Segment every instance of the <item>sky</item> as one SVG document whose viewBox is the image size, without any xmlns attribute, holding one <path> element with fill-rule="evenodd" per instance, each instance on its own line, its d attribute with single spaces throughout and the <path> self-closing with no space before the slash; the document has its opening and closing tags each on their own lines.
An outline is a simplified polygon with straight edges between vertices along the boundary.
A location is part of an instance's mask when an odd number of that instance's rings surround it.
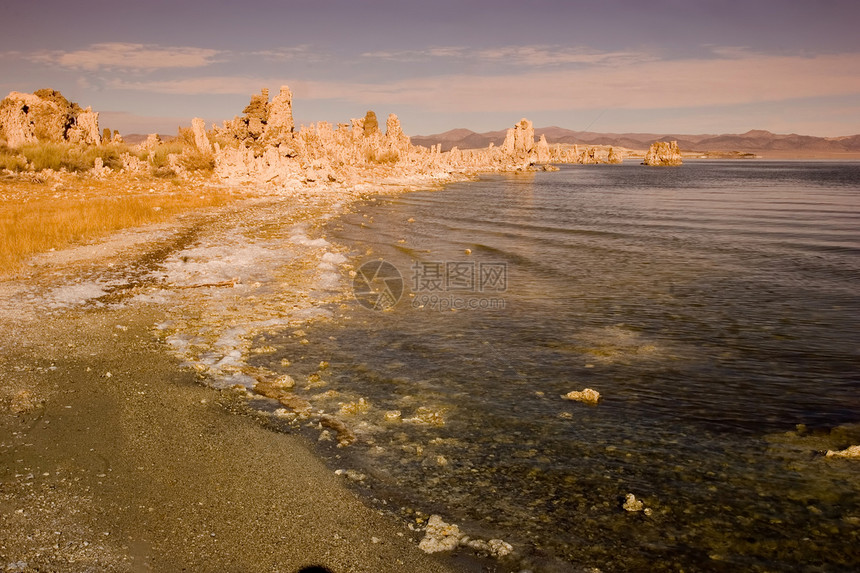
<svg viewBox="0 0 860 573">
<path fill-rule="evenodd" d="M 2 1 L 0 41 L 0 96 L 12 91 L 30 92 L 47 87 L 61 91 L 68 99 L 100 112 L 100 125 L 125 133 L 172 133 L 196 116 L 217 123 L 240 114 L 252 95 L 267 86 L 274 97 L 282 84 L 292 88 L 295 121 L 344 123 L 373 109 L 381 119 L 395 112 L 408 135 L 429 135 L 461 127 L 480 132 L 507 128 L 525 116 L 538 127 L 557 126 L 579 131 L 673 134 L 742 133 L 752 129 L 823 136 L 860 134 L 860 2 L 835 0 L 635 0 L 517 0 L 334 0 L 209 0 L 75 0 Z"/>
</svg>

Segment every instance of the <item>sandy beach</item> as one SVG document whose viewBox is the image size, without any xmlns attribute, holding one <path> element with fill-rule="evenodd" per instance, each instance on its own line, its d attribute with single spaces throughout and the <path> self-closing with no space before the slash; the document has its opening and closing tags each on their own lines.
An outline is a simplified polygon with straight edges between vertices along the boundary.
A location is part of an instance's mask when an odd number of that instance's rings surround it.
<svg viewBox="0 0 860 573">
<path fill-rule="evenodd" d="M 220 208 L 187 214 L 175 222 L 124 231 L 97 242 L 37 256 L 23 275 L 0 283 L 0 510 L 0 566 L 6 571 L 297 571 L 314 564 L 336 571 L 444 571 L 453 566 L 431 558 L 416 547 L 422 534 L 364 504 L 341 477 L 318 461 L 303 438 L 269 429 L 266 417 L 248 409 L 240 391 L 212 389 L 201 383 L 201 375 L 169 352 L 152 327 L 162 322 L 170 308 L 157 302 L 139 302 L 150 287 L 142 277 L 190 239 L 228 219 L 275 203 L 308 229 L 337 209 L 330 193 L 308 199 L 251 199 Z M 61 287 L 86 284 L 96 274 L 108 272 L 114 279 L 107 291 L 73 300 L 56 295 Z M 292 291 L 307 291 L 310 273 L 294 272 Z"/>
</svg>

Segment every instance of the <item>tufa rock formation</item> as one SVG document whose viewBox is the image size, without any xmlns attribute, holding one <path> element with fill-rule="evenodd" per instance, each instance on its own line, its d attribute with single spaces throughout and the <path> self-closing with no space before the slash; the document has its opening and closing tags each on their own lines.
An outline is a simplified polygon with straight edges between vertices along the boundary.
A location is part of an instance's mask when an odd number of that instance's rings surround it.
<svg viewBox="0 0 860 573">
<path fill-rule="evenodd" d="M 266 136 L 267 142 L 274 145 L 278 145 L 282 143 L 288 143 L 292 138 L 294 127 L 294 123 L 292 113 L 292 95 L 288 86 L 282 86 L 279 93 L 268 106 L 268 114 L 266 120 Z"/>
<path fill-rule="evenodd" d="M 623 156 L 621 152 L 619 152 L 615 147 L 610 147 L 609 152 L 607 159 L 607 163 L 612 164 L 621 164 L 623 161 Z"/>
<path fill-rule="evenodd" d="M 12 92 L 0 102 L 0 139 L 4 139 L 9 147 L 16 148 L 29 143 L 60 143 L 65 142 L 84 145 L 99 144 L 101 140 L 98 124 L 98 113 L 94 112 L 90 108 L 82 109 L 75 103 L 69 102 L 60 92 L 50 89 L 43 89 L 30 94 Z"/>
<path fill-rule="evenodd" d="M 279 94 L 271 104 L 268 100 L 268 89 L 263 89 L 260 94 L 253 95 L 250 102 L 243 111 L 244 116 L 235 118 L 230 122 L 225 123 L 222 131 L 231 139 L 241 142 L 246 145 L 258 143 L 262 145 L 279 145 L 287 142 L 292 138 L 293 124 L 290 89 L 286 86 L 282 86 Z"/>
<path fill-rule="evenodd" d="M 524 159 L 528 157 L 534 146 L 534 130 L 532 122 L 524 118 L 512 128 L 508 129 L 505 139 L 500 149 L 507 155 Z"/>
<path fill-rule="evenodd" d="M 266 183 L 281 186 L 334 182 L 347 186 L 379 181 L 386 178 L 421 177 L 444 179 L 455 173 L 505 172 L 533 170 L 538 166 L 549 170 L 552 163 L 608 163 L 621 161 L 621 155 L 610 149 L 549 146 L 544 136 L 536 144 L 533 124 L 525 118 L 508 130 L 504 144 L 480 149 L 441 151 L 441 146 L 423 147 L 412 145 L 395 114 L 388 115 L 385 134 L 380 131 L 376 112 L 370 111 L 363 117 L 333 126 L 327 122 L 319 122 L 296 130 L 293 123 L 291 91 L 285 85 L 270 104 L 267 89 L 253 96 L 242 117 L 236 117 L 215 132 L 215 171 L 225 181 Z"/>
<path fill-rule="evenodd" d="M 206 153 L 212 153 L 212 146 L 206 134 L 204 120 L 200 118 L 192 118 L 192 131 L 194 138 L 196 148 L 201 152 Z"/>
<path fill-rule="evenodd" d="M 364 136 L 367 137 L 371 137 L 379 132 L 378 123 L 377 117 L 374 111 L 369 110 L 366 114 L 362 124 Z"/>
<path fill-rule="evenodd" d="M 657 141 L 653 143 L 646 154 L 642 164 L 650 166 L 677 166 L 682 164 L 682 157 L 678 145 L 676 141 L 666 142 Z"/>
</svg>

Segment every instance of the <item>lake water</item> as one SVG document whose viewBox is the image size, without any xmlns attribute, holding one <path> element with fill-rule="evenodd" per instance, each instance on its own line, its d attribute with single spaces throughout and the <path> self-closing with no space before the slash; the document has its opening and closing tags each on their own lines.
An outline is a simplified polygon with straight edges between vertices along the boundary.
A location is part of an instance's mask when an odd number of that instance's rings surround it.
<svg viewBox="0 0 860 573">
<path fill-rule="evenodd" d="M 298 332 L 267 335 L 259 343 L 279 349 L 251 363 L 296 375 L 313 372 L 326 360 L 325 388 L 304 391 L 314 402 L 336 410 L 341 403 L 360 440 L 348 449 L 320 446 L 332 462 L 366 475 L 361 485 L 376 502 L 408 519 L 436 512 L 474 537 L 505 539 L 515 547 L 518 559 L 499 562 L 501 570 L 576 571 L 595 566 L 604 571 L 797 571 L 857 571 L 860 561 L 860 461 L 825 458 L 823 451 L 860 444 L 860 163 L 700 161 L 666 169 L 637 166 L 568 166 L 557 172 L 488 177 L 446 188 L 372 200 L 332 224 L 327 239 L 348 249 L 356 271 L 358 295 L 336 309 L 337 318 Z M 601 393 L 597 406 L 565 399 L 562 395 L 589 387 Z M 650 511 L 626 512 L 621 506 L 630 492 Z"/>
</svg>

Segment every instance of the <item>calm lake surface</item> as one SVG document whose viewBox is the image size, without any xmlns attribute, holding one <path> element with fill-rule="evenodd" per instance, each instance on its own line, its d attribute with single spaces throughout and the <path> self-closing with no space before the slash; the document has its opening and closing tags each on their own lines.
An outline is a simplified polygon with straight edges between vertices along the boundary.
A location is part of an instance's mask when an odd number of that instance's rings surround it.
<svg viewBox="0 0 860 573">
<path fill-rule="evenodd" d="M 857 571 L 860 561 L 860 461 L 826 458 L 822 452 L 860 442 L 860 163 L 700 161 L 666 169 L 637 166 L 568 166 L 557 172 L 489 177 L 443 189 L 375 199 L 333 223 L 327 239 L 348 248 L 358 270 L 359 300 L 350 298 L 334 321 L 320 323 L 304 333 L 272 335 L 266 341 L 296 359 L 290 371 L 312 370 L 325 359 L 330 390 L 364 401 L 352 418 L 360 442 L 346 450 L 329 449 L 333 461 L 366 475 L 363 486 L 380 503 L 409 519 L 436 512 L 474 537 L 503 539 L 514 545 L 519 560 L 499 562 L 501 570 L 578 571 L 595 566 L 604 571 Z M 596 406 L 562 398 L 568 391 L 596 389 L 602 397 Z M 630 492 L 650 511 L 626 512 L 621 506 Z M 258 358 L 257 364 L 281 371 L 279 354 Z"/>
</svg>

